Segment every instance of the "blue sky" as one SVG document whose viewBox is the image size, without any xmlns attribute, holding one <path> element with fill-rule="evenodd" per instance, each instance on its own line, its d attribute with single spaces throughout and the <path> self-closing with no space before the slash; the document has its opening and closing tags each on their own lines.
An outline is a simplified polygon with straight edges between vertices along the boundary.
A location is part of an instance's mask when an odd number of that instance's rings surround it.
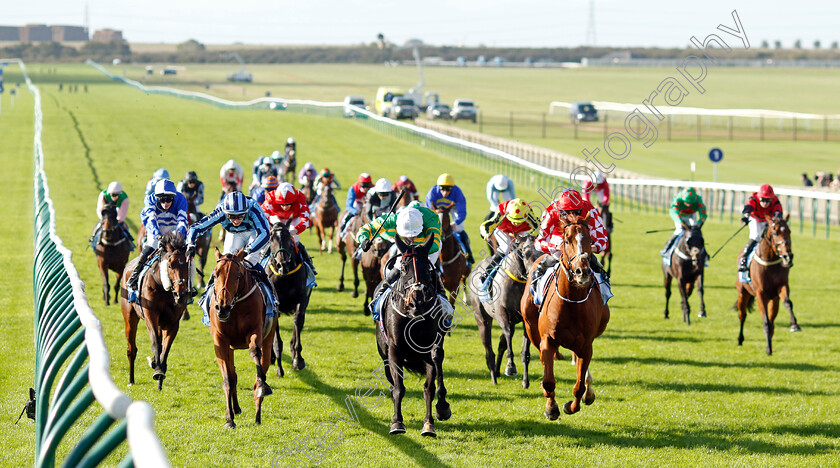
<svg viewBox="0 0 840 468">
<path fill-rule="evenodd" d="M 4 3 L 0 11 L 0 25 L 20 25 L 30 23 L 61 24 L 84 24 L 86 3 L 90 11 L 90 27 L 121 29 L 128 41 L 178 43 L 192 38 L 208 44 L 227 44 L 237 42 L 253 44 L 355 44 L 371 42 L 380 32 L 397 45 L 412 37 L 433 45 L 571 47 L 585 44 L 589 15 L 589 0 L 426 0 L 419 2 L 388 0 L 239 0 L 229 1 L 207 0 L 29 0 Z M 808 49 L 817 38 L 827 47 L 832 41 L 840 41 L 840 3 L 815 0 L 783 1 L 729 1 L 595 0 L 595 32 L 597 45 L 684 47 L 692 35 L 702 37 L 713 32 L 718 24 L 732 25 L 731 10 L 737 10 L 752 45 L 758 47 L 762 40 L 780 40 L 788 47 L 799 38 Z"/>
</svg>

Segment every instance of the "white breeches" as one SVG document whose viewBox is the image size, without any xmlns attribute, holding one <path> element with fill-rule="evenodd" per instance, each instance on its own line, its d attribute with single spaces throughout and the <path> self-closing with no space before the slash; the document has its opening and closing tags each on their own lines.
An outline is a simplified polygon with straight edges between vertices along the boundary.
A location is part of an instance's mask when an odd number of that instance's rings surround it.
<svg viewBox="0 0 840 468">
<path fill-rule="evenodd" d="M 507 254 L 509 247 L 512 242 L 512 239 L 510 235 L 496 228 L 493 235 L 498 243 L 498 247 L 497 251 Z"/>
<path fill-rule="evenodd" d="M 768 224 L 766 221 L 760 221 L 753 217 L 750 217 L 748 225 L 749 227 L 749 238 L 756 241 L 760 241 L 762 237 L 764 231 Z"/>
<path fill-rule="evenodd" d="M 237 232 L 233 233 L 228 231 L 225 236 L 225 240 L 223 254 L 235 254 L 249 244 L 252 240 L 256 238 L 256 232 L 254 231 Z M 245 257 L 245 260 L 254 265 L 260 262 L 260 251 L 253 251 Z"/>
<path fill-rule="evenodd" d="M 675 227 L 674 236 L 683 232 L 681 222 L 689 226 L 693 226 L 697 224 L 697 220 L 698 216 L 696 212 L 689 216 L 684 216 L 680 217 L 680 221 L 674 221 Z"/>
<path fill-rule="evenodd" d="M 156 236 L 152 234 L 152 230 L 146 230 L 146 237 L 144 243 L 144 247 L 150 247 L 154 249 L 159 249 L 159 242 Z M 161 235 L 167 234 L 169 232 L 175 230 L 176 226 L 164 226 L 159 228 Z"/>
<path fill-rule="evenodd" d="M 460 223 L 462 224 L 453 224 L 452 227 L 454 232 L 459 233 L 463 232 L 465 230 L 464 225 L 464 223 Z"/>
<path fill-rule="evenodd" d="M 400 254 L 395 242 L 389 250 L 389 258 L 393 258 Z M 440 252 L 439 250 L 435 252 L 428 255 L 428 257 L 431 264 L 434 265 L 437 261 L 439 257 Z M 385 277 L 394 269 L 392 268 L 385 271 Z M 393 263 L 395 268 L 398 261 Z"/>
</svg>

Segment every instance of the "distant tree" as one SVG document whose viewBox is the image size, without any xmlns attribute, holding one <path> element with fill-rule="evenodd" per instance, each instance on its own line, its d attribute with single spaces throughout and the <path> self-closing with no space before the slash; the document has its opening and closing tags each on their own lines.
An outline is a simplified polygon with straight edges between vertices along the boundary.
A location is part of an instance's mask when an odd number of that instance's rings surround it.
<svg viewBox="0 0 840 468">
<path fill-rule="evenodd" d="M 761 43 L 761 48 L 767 49 L 768 47 L 769 49 L 769 42 L 767 40 L 763 40 Z"/>
<path fill-rule="evenodd" d="M 794 43 L 794 48 L 797 49 L 802 49 L 802 41 L 799 39 L 797 39 Z"/>
<path fill-rule="evenodd" d="M 820 49 L 821 47 L 821 41 L 819 40 L 815 40 L 813 44 L 815 50 L 816 49 Z"/>
<path fill-rule="evenodd" d="M 782 42 L 779 40 L 775 40 L 774 43 L 774 48 L 777 49 L 781 49 L 782 47 Z"/>
<path fill-rule="evenodd" d="M 182 54 L 188 54 L 192 53 L 201 52 L 206 49 L 205 45 L 193 39 L 191 39 L 177 45 L 176 48 L 177 53 Z"/>
<path fill-rule="evenodd" d="M 840 48 L 840 43 L 837 42 L 839 41 L 834 41 L 831 43 L 831 47 L 832 49 L 836 49 Z"/>
</svg>

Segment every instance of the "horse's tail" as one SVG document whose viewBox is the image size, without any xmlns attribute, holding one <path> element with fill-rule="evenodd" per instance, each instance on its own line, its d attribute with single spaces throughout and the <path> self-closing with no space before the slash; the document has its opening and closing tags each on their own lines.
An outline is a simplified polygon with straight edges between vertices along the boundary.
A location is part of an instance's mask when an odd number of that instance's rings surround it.
<svg viewBox="0 0 840 468">
<path fill-rule="evenodd" d="M 755 302 L 755 298 L 754 296 L 750 296 L 747 300 L 746 308 L 748 313 L 752 313 L 754 310 Z M 733 306 L 729 309 L 737 311 L 738 309 L 738 301 L 737 298 Z"/>
<path fill-rule="evenodd" d="M 685 290 L 686 296 L 690 296 L 693 291 L 694 282 L 688 282 L 685 287 Z"/>
</svg>

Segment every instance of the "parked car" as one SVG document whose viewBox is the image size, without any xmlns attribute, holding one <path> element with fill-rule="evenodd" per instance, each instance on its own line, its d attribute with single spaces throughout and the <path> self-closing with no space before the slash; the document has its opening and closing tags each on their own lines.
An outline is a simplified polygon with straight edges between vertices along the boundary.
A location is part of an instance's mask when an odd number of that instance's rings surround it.
<svg viewBox="0 0 840 468">
<path fill-rule="evenodd" d="M 413 119 L 418 116 L 419 112 L 412 99 L 405 97 L 395 97 L 393 100 L 389 110 L 388 116 L 393 119 Z"/>
<path fill-rule="evenodd" d="M 466 120 L 470 120 L 475 124 L 477 120 L 477 109 L 472 100 L 466 99 L 456 99 L 451 110 L 450 115 L 453 121 L 456 121 L 460 119 Z"/>
<path fill-rule="evenodd" d="M 427 109 L 427 118 L 431 120 L 442 119 L 451 119 L 451 114 L 450 116 L 451 109 L 449 105 L 439 103 L 431 106 Z"/>
<path fill-rule="evenodd" d="M 598 112 L 591 102 L 574 102 L 570 107 L 570 116 L 572 124 L 576 124 L 582 122 L 597 122 L 599 118 Z"/>
<path fill-rule="evenodd" d="M 344 98 L 344 116 L 349 118 L 356 116 L 356 112 L 349 106 L 354 106 L 359 107 L 363 109 L 369 110 L 364 97 L 360 96 L 349 95 Z"/>
</svg>

